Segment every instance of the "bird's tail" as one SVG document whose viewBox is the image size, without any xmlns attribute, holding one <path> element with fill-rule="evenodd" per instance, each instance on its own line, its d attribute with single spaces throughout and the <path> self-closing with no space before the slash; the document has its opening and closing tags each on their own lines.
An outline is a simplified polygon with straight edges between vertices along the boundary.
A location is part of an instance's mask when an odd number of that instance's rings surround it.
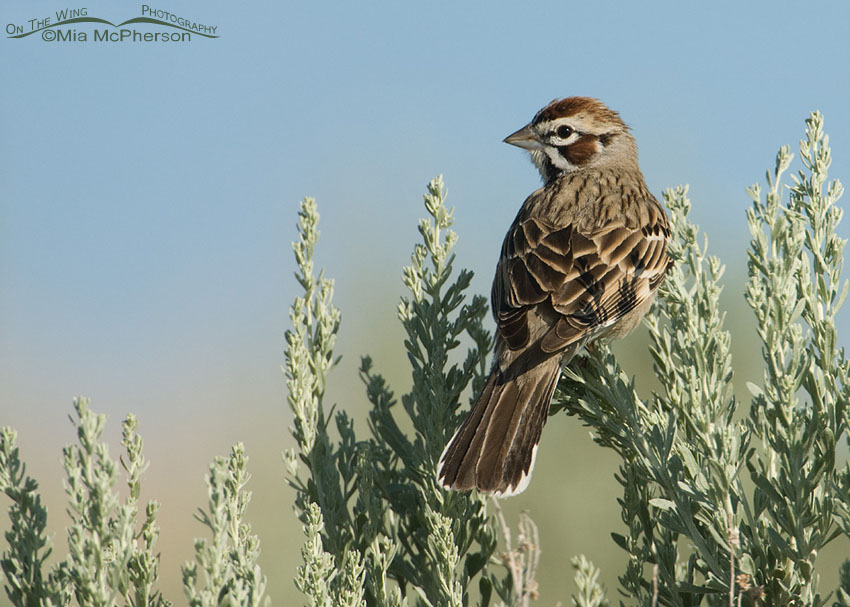
<svg viewBox="0 0 850 607">
<path fill-rule="evenodd" d="M 447 488 L 463 491 L 474 488 L 503 497 L 518 494 L 526 488 L 530 479 L 542 430 L 547 418 L 550 403 L 561 372 L 561 356 L 554 356 L 508 379 L 496 364 L 486 385 L 464 422 L 449 442 L 440 459 L 439 480 Z"/>
</svg>

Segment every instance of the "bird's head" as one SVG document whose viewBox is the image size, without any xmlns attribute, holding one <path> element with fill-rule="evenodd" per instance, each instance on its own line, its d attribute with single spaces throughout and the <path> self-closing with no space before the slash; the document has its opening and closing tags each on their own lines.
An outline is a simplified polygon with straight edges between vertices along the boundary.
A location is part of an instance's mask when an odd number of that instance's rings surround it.
<svg viewBox="0 0 850 607">
<path fill-rule="evenodd" d="M 615 111 L 611 110 L 598 100 L 586 97 L 570 97 L 554 100 L 538 112 L 530 123 L 505 138 L 505 142 L 528 150 L 545 183 L 563 174 L 585 168 L 619 167 L 624 168 L 637 167 L 637 150 L 635 142 L 627 126 Z"/>
</svg>

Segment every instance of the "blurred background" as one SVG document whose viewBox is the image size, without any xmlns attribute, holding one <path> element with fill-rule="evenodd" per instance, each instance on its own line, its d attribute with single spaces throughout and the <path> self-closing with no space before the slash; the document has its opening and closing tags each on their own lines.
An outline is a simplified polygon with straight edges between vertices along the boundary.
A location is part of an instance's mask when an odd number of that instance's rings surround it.
<svg viewBox="0 0 850 607">
<path fill-rule="evenodd" d="M 153 7 L 218 27 L 219 38 L 172 44 L 42 42 L 38 35 L 2 41 L 0 68 L 0 424 L 16 427 L 28 470 L 41 484 L 58 553 L 65 553 L 61 447 L 75 439 L 67 418 L 74 395 L 91 396 L 94 410 L 109 414 L 107 438 L 118 456 L 121 418 L 137 413 L 150 465 L 141 497 L 161 500 L 162 587 L 169 599 L 182 603 L 179 564 L 192 557 L 192 538 L 204 532 L 191 513 L 206 501 L 203 477 L 212 458 L 244 440 L 253 474 L 250 519 L 262 540 L 262 562 L 275 605 L 300 603 L 292 581 L 302 541 L 279 453 L 292 444 L 282 364 L 289 303 L 297 293 L 292 252 L 298 199 L 315 195 L 322 217 L 318 262 L 336 281 L 336 302 L 343 314 L 337 369 L 327 397 L 363 423 L 366 399 L 356 373 L 361 355 L 369 352 L 399 395 L 410 383 L 395 311 L 428 179 L 443 173 L 456 219 L 458 266 L 475 270 L 473 291 L 487 294 L 502 238 L 523 199 L 540 183 L 526 154 L 501 142 L 555 96 L 596 96 L 621 113 L 636 135 L 646 180 L 659 199 L 665 187 L 689 182 L 693 218 L 710 237 L 710 247 L 728 266 L 724 299 L 737 356 L 736 385 L 745 398 L 744 381 L 760 379 L 760 351 L 743 295 L 747 240 L 745 186 L 761 181 L 783 143 L 797 149 L 809 111 L 823 110 L 835 160 L 830 174 L 850 181 L 850 39 L 846 37 L 847 3 L 691 3 L 539 2 L 510 8 L 500 3 L 324 3 L 204 1 L 161 4 Z M 567 557 L 583 552 L 600 566 L 612 600 L 625 559 L 608 535 L 620 529 L 614 454 L 594 445 L 577 420 L 561 415 L 549 420 L 530 490 L 504 504 L 509 519 L 528 509 L 542 529 L 541 604 L 567 603 L 573 585 Z M 635 335 L 615 347 L 623 365 L 647 392 L 652 386 L 644 335 Z M 2 7 L 2 23 L 23 23 L 75 6 L 39 1 Z M 86 4 L 88 14 L 118 23 L 139 15 L 139 7 L 97 1 Z M 837 564 L 849 546 L 837 542 L 821 558 L 824 589 L 835 587 Z M 850 317 L 843 315 L 842 328 L 846 346 Z"/>
</svg>

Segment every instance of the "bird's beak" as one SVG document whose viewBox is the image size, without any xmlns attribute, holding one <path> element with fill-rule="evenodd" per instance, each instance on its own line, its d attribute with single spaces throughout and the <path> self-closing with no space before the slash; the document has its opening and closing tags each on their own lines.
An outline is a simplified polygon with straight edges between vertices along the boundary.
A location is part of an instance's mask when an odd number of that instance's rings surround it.
<svg viewBox="0 0 850 607">
<path fill-rule="evenodd" d="M 533 129 L 531 124 L 529 124 L 509 135 L 503 142 L 529 150 L 540 148 L 540 140 Z"/>
</svg>

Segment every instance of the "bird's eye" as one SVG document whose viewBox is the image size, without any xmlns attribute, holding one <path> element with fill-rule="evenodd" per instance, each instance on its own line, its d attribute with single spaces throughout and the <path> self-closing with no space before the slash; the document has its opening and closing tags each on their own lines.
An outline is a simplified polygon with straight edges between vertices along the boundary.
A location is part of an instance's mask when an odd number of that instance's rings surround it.
<svg viewBox="0 0 850 607">
<path fill-rule="evenodd" d="M 573 129 L 566 125 L 562 125 L 557 128 L 556 133 L 558 137 L 562 139 L 566 139 L 573 133 Z"/>
</svg>

